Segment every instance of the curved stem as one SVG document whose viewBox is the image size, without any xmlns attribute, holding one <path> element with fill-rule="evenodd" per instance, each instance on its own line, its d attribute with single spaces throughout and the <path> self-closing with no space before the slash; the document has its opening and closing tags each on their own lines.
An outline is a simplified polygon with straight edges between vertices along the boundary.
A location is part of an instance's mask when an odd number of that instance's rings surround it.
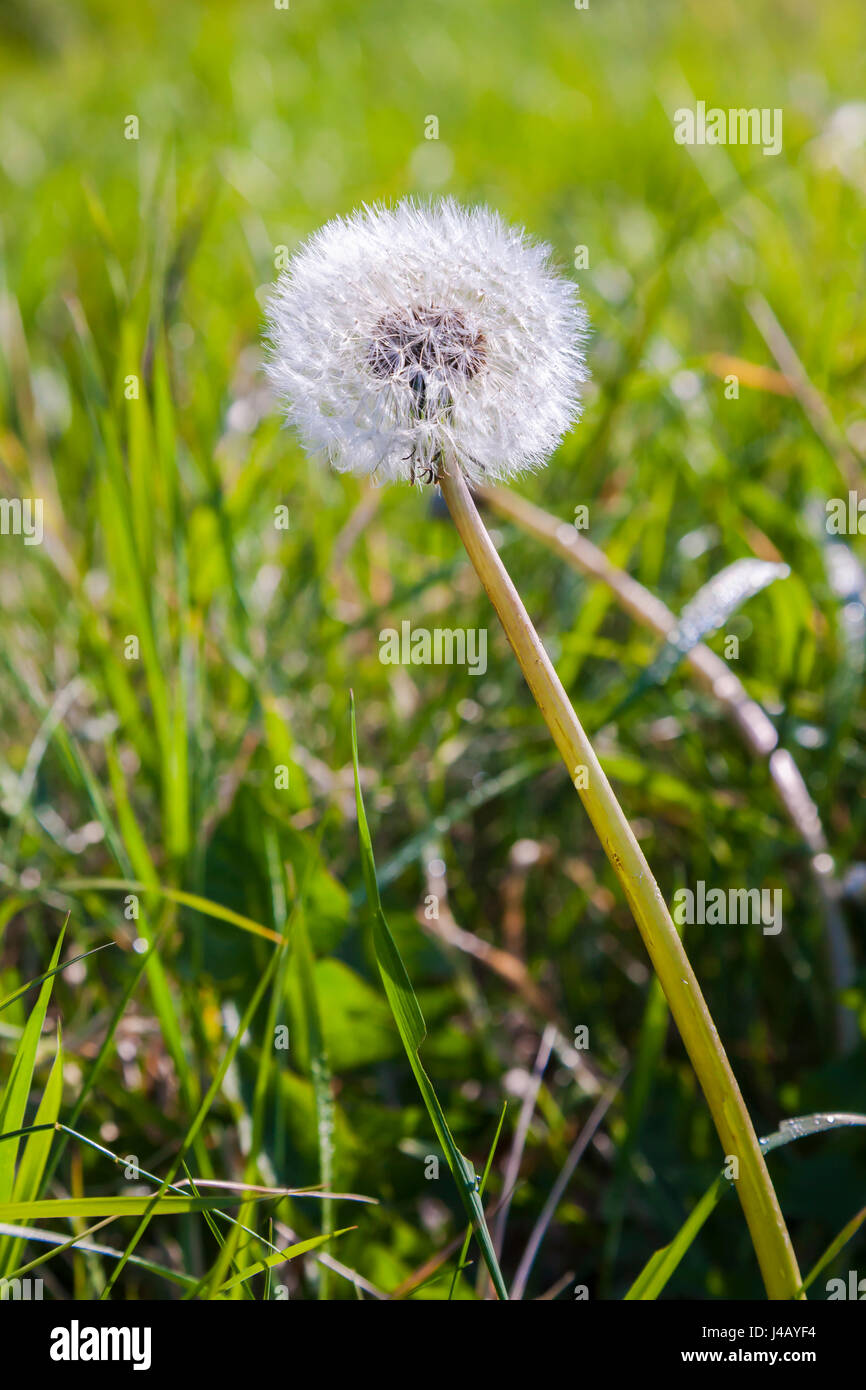
<svg viewBox="0 0 866 1390">
<path fill-rule="evenodd" d="M 828 969 L 836 998 L 835 1015 L 837 1043 L 842 1054 L 850 1054 L 858 1045 L 860 1033 L 855 1010 L 839 1002 L 844 991 L 851 987 L 856 973 L 851 937 L 840 904 L 840 887 L 820 815 L 791 752 L 780 746 L 776 728 L 762 707 L 752 698 L 728 664 L 707 645 L 700 643 L 685 653 L 684 662 L 693 670 L 698 682 L 721 706 L 752 754 L 767 761 L 770 779 L 784 811 L 809 851 L 808 861 L 824 923 Z M 475 496 L 557 553 L 576 570 L 606 585 L 625 612 L 666 640 L 677 627 L 677 618 L 662 601 L 627 573 L 619 569 L 585 535 L 506 488 L 485 486 L 475 489 Z"/>
<path fill-rule="evenodd" d="M 795 1297 L 802 1282 L 792 1244 L 748 1111 L 696 978 L 666 904 L 632 830 L 520 598 L 482 522 L 459 468 L 453 465 L 448 473 L 441 469 L 438 482 L 466 551 L 499 617 L 525 677 L 627 899 L 708 1104 L 727 1159 L 737 1158 L 736 1185 L 769 1298 L 779 1300 Z"/>
</svg>

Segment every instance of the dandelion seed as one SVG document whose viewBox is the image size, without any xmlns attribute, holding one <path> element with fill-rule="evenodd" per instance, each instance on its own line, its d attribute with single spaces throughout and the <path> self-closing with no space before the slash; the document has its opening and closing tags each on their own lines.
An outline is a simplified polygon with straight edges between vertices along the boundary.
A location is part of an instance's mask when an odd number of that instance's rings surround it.
<svg viewBox="0 0 866 1390">
<path fill-rule="evenodd" d="M 586 335 L 586 316 L 575 286 L 552 268 L 550 250 L 484 207 L 467 210 L 446 199 L 425 205 L 405 200 L 392 209 L 373 207 L 328 223 L 302 247 L 278 281 L 268 307 L 269 373 L 291 423 L 310 451 L 325 458 L 337 470 L 385 480 L 432 481 L 445 458 L 455 461 L 470 482 L 491 481 L 542 466 L 579 415 L 579 387 L 587 378 L 582 348 Z"/>
</svg>

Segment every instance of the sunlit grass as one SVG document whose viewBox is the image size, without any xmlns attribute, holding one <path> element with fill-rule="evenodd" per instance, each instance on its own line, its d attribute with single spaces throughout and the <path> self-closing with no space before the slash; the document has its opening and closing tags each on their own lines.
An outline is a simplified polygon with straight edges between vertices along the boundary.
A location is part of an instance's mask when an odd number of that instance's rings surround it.
<svg viewBox="0 0 866 1390">
<path fill-rule="evenodd" d="M 686 925 L 685 943 L 761 1136 L 789 1115 L 865 1109 L 862 860 L 866 859 L 863 536 L 827 536 L 824 503 L 846 493 L 864 452 L 863 187 L 819 157 L 815 142 L 850 93 L 861 6 L 794 6 L 782 28 L 769 5 L 716 5 L 711 21 L 683 7 L 524 5 L 351 6 L 67 7 L 50 1 L 2 14 L 0 188 L 0 496 L 44 499 L 45 543 L 0 535 L 0 825 L 0 1131 L 0 1197 L 35 1234 L 0 1234 L 0 1276 L 37 1266 L 52 1297 L 211 1298 L 485 1297 L 490 1280 L 475 1245 L 456 1284 L 467 1220 L 384 992 L 366 907 L 347 718 L 349 688 L 357 698 L 360 777 L 388 928 L 428 1028 L 421 1054 L 455 1147 L 481 1172 L 510 1102 L 483 1198 L 492 1231 L 525 1088 L 537 1084 L 498 1262 L 508 1287 L 594 1107 L 606 1103 L 528 1271 L 527 1294 L 622 1296 L 642 1278 L 667 1297 L 757 1297 L 761 1280 L 736 1203 L 710 1211 L 706 1194 L 724 1159 L 626 908 L 447 517 L 426 492 L 374 492 L 311 467 L 271 413 L 258 368 L 261 302 L 281 248 L 366 199 L 442 191 L 484 200 L 552 242 L 566 268 L 585 244 L 590 264 L 576 272 L 594 327 L 586 418 L 548 469 L 520 490 L 568 529 L 584 504 L 592 543 L 676 615 L 711 577 L 742 556 L 787 564 L 792 574 L 743 603 L 703 640 L 769 720 L 818 813 L 824 848 L 809 838 L 809 808 L 733 724 L 689 658 L 646 689 L 661 631 L 492 507 L 484 516 L 669 901 L 681 886 L 782 888 L 784 930 Z M 813 1297 L 858 1255 L 866 1157 L 855 1127 L 774 1152 L 770 1169 Z M 785 108 L 784 152 L 684 150 L 670 136 L 673 59 L 699 98 Z M 488 628 L 488 671 L 381 664 L 378 633 L 408 617 L 417 625 Z M 779 344 L 750 291 L 770 306 L 831 418 L 822 428 L 780 379 Z M 739 397 L 727 398 L 719 357 L 741 363 Z M 841 977 L 827 944 L 847 937 L 853 950 Z M 531 1079 L 546 1024 L 553 1040 L 543 1077 Z M 432 882 L 443 906 L 438 920 L 424 916 Z M 439 143 L 423 139 L 428 113 L 439 113 Z M 139 115 L 139 140 L 123 138 L 127 115 Z"/>
</svg>

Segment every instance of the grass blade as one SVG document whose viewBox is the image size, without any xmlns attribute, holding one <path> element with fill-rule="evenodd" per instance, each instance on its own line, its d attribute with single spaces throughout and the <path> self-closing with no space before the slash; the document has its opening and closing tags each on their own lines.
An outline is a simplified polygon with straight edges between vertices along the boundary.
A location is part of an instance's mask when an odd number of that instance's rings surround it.
<svg viewBox="0 0 866 1390">
<path fill-rule="evenodd" d="M 70 1249 L 109 1258 L 118 1259 L 121 1252 L 113 1247 L 94 1242 L 87 1237 L 118 1218 L 108 1217 L 82 1232 L 67 1238 L 63 1235 L 40 1228 L 32 1228 L 0 1222 L 0 1235 L 50 1245 L 51 1249 L 43 1255 L 12 1271 L 8 1278 L 20 1278 L 41 1265 Z M 132 1255 L 129 1263 L 185 1288 L 193 1286 L 196 1282 L 191 1276 L 180 1273 L 144 1257 Z"/>
<path fill-rule="evenodd" d="M 489 1174 L 498 1145 L 507 1109 L 507 1101 L 503 1103 L 497 1126 L 479 1186 L 479 1196 L 483 1195 Z M 467 1228 L 465 1237 L 452 1278 L 448 1296 L 448 1302 L 452 1300 L 461 1273 L 464 1267 L 472 1234 L 472 1225 Z"/>
<path fill-rule="evenodd" d="M 109 1298 L 112 1290 L 127 1261 L 145 1232 L 156 1207 L 164 1198 L 165 1193 L 187 1153 L 193 1146 L 215 1098 L 222 1086 L 226 1075 L 236 1056 L 242 1040 L 258 1008 L 286 948 L 285 942 L 281 949 L 274 951 L 246 1007 L 238 1028 L 225 1051 L 215 1075 L 207 1092 L 202 1100 L 177 1156 L 160 1189 L 149 1198 L 143 1210 L 143 1217 L 101 1294 L 103 1300 Z"/>
<path fill-rule="evenodd" d="M 243 1269 L 235 1276 L 220 1286 L 217 1292 L 222 1293 L 229 1291 L 256 1275 L 317 1248 L 329 1240 L 357 1228 L 348 1227 L 304 1240 L 296 1243 Z"/>
<path fill-rule="evenodd" d="M 374 947 L 386 994 L 414 1075 L 438 1139 L 446 1156 L 460 1197 L 474 1230 L 498 1297 L 504 1301 L 509 1297 L 494 1251 L 478 1189 L 479 1181 L 472 1164 L 457 1147 L 432 1084 L 420 1060 L 420 1048 L 426 1036 L 426 1024 L 403 962 L 386 922 L 379 895 L 372 844 L 361 792 L 354 699 L 350 696 L 352 750 L 358 825 L 363 871 L 372 918 Z"/>
<path fill-rule="evenodd" d="M 628 1291 L 624 1296 L 624 1301 L 651 1301 L 657 1298 L 689 1249 L 695 1238 L 729 1186 L 727 1180 L 720 1174 L 695 1207 L 671 1243 L 654 1253 Z"/>
<path fill-rule="evenodd" d="M 248 1201 L 263 1200 L 260 1194 L 251 1195 L 247 1192 L 230 1192 L 223 1189 L 211 1195 L 195 1196 L 160 1196 L 156 1194 L 54 1198 L 0 1203 L 0 1222 L 21 1223 L 33 1219 L 97 1219 L 104 1216 L 174 1215 L 213 1210 L 225 1205 L 238 1205 Z"/>
<path fill-rule="evenodd" d="M 27 1139 L 15 1179 L 12 1196 L 14 1201 L 30 1201 L 38 1197 L 55 1132 L 53 1128 L 58 1116 L 62 1099 L 63 1075 L 63 1055 L 61 1034 L 58 1028 L 56 1053 L 34 1122 L 40 1129 L 30 1135 Z M 0 1239 L 0 1271 L 8 1271 L 17 1261 L 20 1255 L 20 1242 L 9 1243 L 4 1239 Z"/>
<path fill-rule="evenodd" d="M 279 933 L 241 914 L 196 894 L 130 879 L 117 879 L 83 878 L 62 881 L 57 886 L 68 893 L 78 893 L 84 891 L 121 891 L 125 893 L 153 893 L 176 904 L 188 907 L 209 917 L 237 926 L 243 930 L 279 944 L 283 940 Z"/>
<path fill-rule="evenodd" d="M 613 713 L 617 718 L 651 688 L 663 686 L 686 657 L 710 633 L 718 629 L 745 601 L 761 592 L 768 585 L 791 574 L 788 566 L 752 558 L 743 558 L 727 566 L 706 583 L 683 608 L 675 629 L 669 634 L 664 646 L 652 663 L 644 670 L 628 694 L 616 707 Z"/>
<path fill-rule="evenodd" d="M 725 1174 L 720 1174 L 695 1207 L 671 1243 L 653 1254 L 624 1297 L 625 1301 L 654 1300 L 664 1288 L 728 1186 Z M 866 1115 L 840 1113 L 821 1113 L 793 1118 L 782 1122 L 778 1130 L 759 1140 L 762 1151 L 768 1152 L 810 1135 L 841 1127 L 866 1125 Z M 799 1296 L 856 1231 L 866 1215 L 865 1208 L 844 1229 L 821 1258 L 797 1291 Z"/>
<path fill-rule="evenodd" d="M 37 1050 L 45 1019 L 53 983 L 53 974 L 58 964 L 66 928 L 65 922 L 58 937 L 50 963 L 48 978 L 42 984 L 37 1001 L 29 1016 L 16 1051 L 11 1073 L 0 1107 L 0 1134 L 21 1129 L 31 1087 Z M 0 1204 L 9 1200 L 12 1194 L 19 1142 L 17 1138 L 12 1142 L 0 1145 Z"/>
<path fill-rule="evenodd" d="M 0 1011 L 6 1008 L 33 988 L 80 961 L 98 952 L 117 945 L 116 942 L 111 941 L 75 956 L 41 975 L 31 980 L 0 1002 Z"/>
<path fill-rule="evenodd" d="M 328 1191 L 334 1186 L 334 1105 L 331 1084 L 330 1066 L 322 1028 L 320 1003 L 315 980 L 314 961 L 307 928 L 305 911 L 302 907 L 296 916 L 294 931 L 295 959 L 297 966 L 310 1070 L 316 1109 L 319 1175 L 322 1186 Z M 333 1201 L 329 1198 L 322 1203 L 322 1228 L 324 1234 L 332 1226 L 334 1214 Z M 330 1290 L 330 1271 L 321 1266 L 320 1299 L 328 1299 Z"/>
<path fill-rule="evenodd" d="M 805 1279 L 803 1285 L 804 1290 L 808 1288 L 822 1271 L 832 1262 L 846 1244 L 857 1232 L 866 1220 L 866 1207 L 864 1207 L 850 1220 L 822 1254 Z"/>
</svg>

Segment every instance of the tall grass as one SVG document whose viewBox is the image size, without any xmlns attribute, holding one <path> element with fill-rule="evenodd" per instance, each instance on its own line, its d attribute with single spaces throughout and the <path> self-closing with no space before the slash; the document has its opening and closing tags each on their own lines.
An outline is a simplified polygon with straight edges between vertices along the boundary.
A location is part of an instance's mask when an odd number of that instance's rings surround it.
<svg viewBox="0 0 866 1390">
<path fill-rule="evenodd" d="M 683 938 L 760 1136 L 789 1116 L 865 1111 L 862 865 L 866 857 L 863 536 L 828 536 L 824 508 L 862 468 L 865 342 L 861 263 L 866 211 L 857 169 L 833 166 L 817 143 L 851 84 L 862 7 L 791 5 L 780 28 L 772 5 L 656 6 L 475 5 L 255 8 L 43 4 L 0 16 L 5 118 L 0 140 L 0 497 L 44 499 L 44 544 L 0 535 L 0 817 L 0 1107 L 0 1274 L 37 1267 L 51 1297 L 176 1298 L 485 1298 L 491 1277 L 475 1243 L 461 1259 L 468 1220 L 386 996 L 369 924 L 346 709 L 350 687 L 358 704 L 359 777 L 388 929 L 428 1029 L 420 1055 L 456 1150 L 481 1174 L 508 1106 L 481 1203 L 505 1287 L 525 1269 L 525 1294 L 734 1298 L 762 1292 L 747 1232 L 722 1181 L 720 1148 L 604 855 L 584 821 L 447 517 L 407 488 L 375 494 L 311 468 L 271 415 L 258 369 L 260 301 L 280 253 L 329 216 L 373 197 L 443 191 L 487 201 L 553 242 L 566 265 L 585 244 L 590 265 L 576 272 L 594 324 L 586 420 L 524 494 L 566 528 L 586 504 L 591 542 L 675 615 L 725 566 L 750 555 L 791 569 L 703 637 L 775 729 L 824 837 L 793 814 L 786 760 L 758 758 L 686 658 L 648 686 L 660 639 L 600 584 L 493 511 L 487 524 L 627 811 L 667 903 L 682 886 L 782 889 L 783 931 L 687 924 Z M 812 1298 L 859 1257 L 866 1156 L 856 1125 L 769 1151 L 768 1164 Z M 785 108 L 785 145 L 775 160 L 747 148 L 688 152 L 673 143 L 668 99 L 681 77 L 711 103 Z M 488 671 L 381 665 L 378 632 L 407 618 L 426 626 L 489 627 Z M 764 302 L 806 376 L 793 374 Z M 503 1176 L 516 1141 L 517 1185 L 506 1195 Z M 423 138 L 428 113 L 439 114 L 439 142 Z M 848 939 L 843 975 L 827 948 Z M 543 1033 L 551 1055 L 534 1076 Z"/>
</svg>

